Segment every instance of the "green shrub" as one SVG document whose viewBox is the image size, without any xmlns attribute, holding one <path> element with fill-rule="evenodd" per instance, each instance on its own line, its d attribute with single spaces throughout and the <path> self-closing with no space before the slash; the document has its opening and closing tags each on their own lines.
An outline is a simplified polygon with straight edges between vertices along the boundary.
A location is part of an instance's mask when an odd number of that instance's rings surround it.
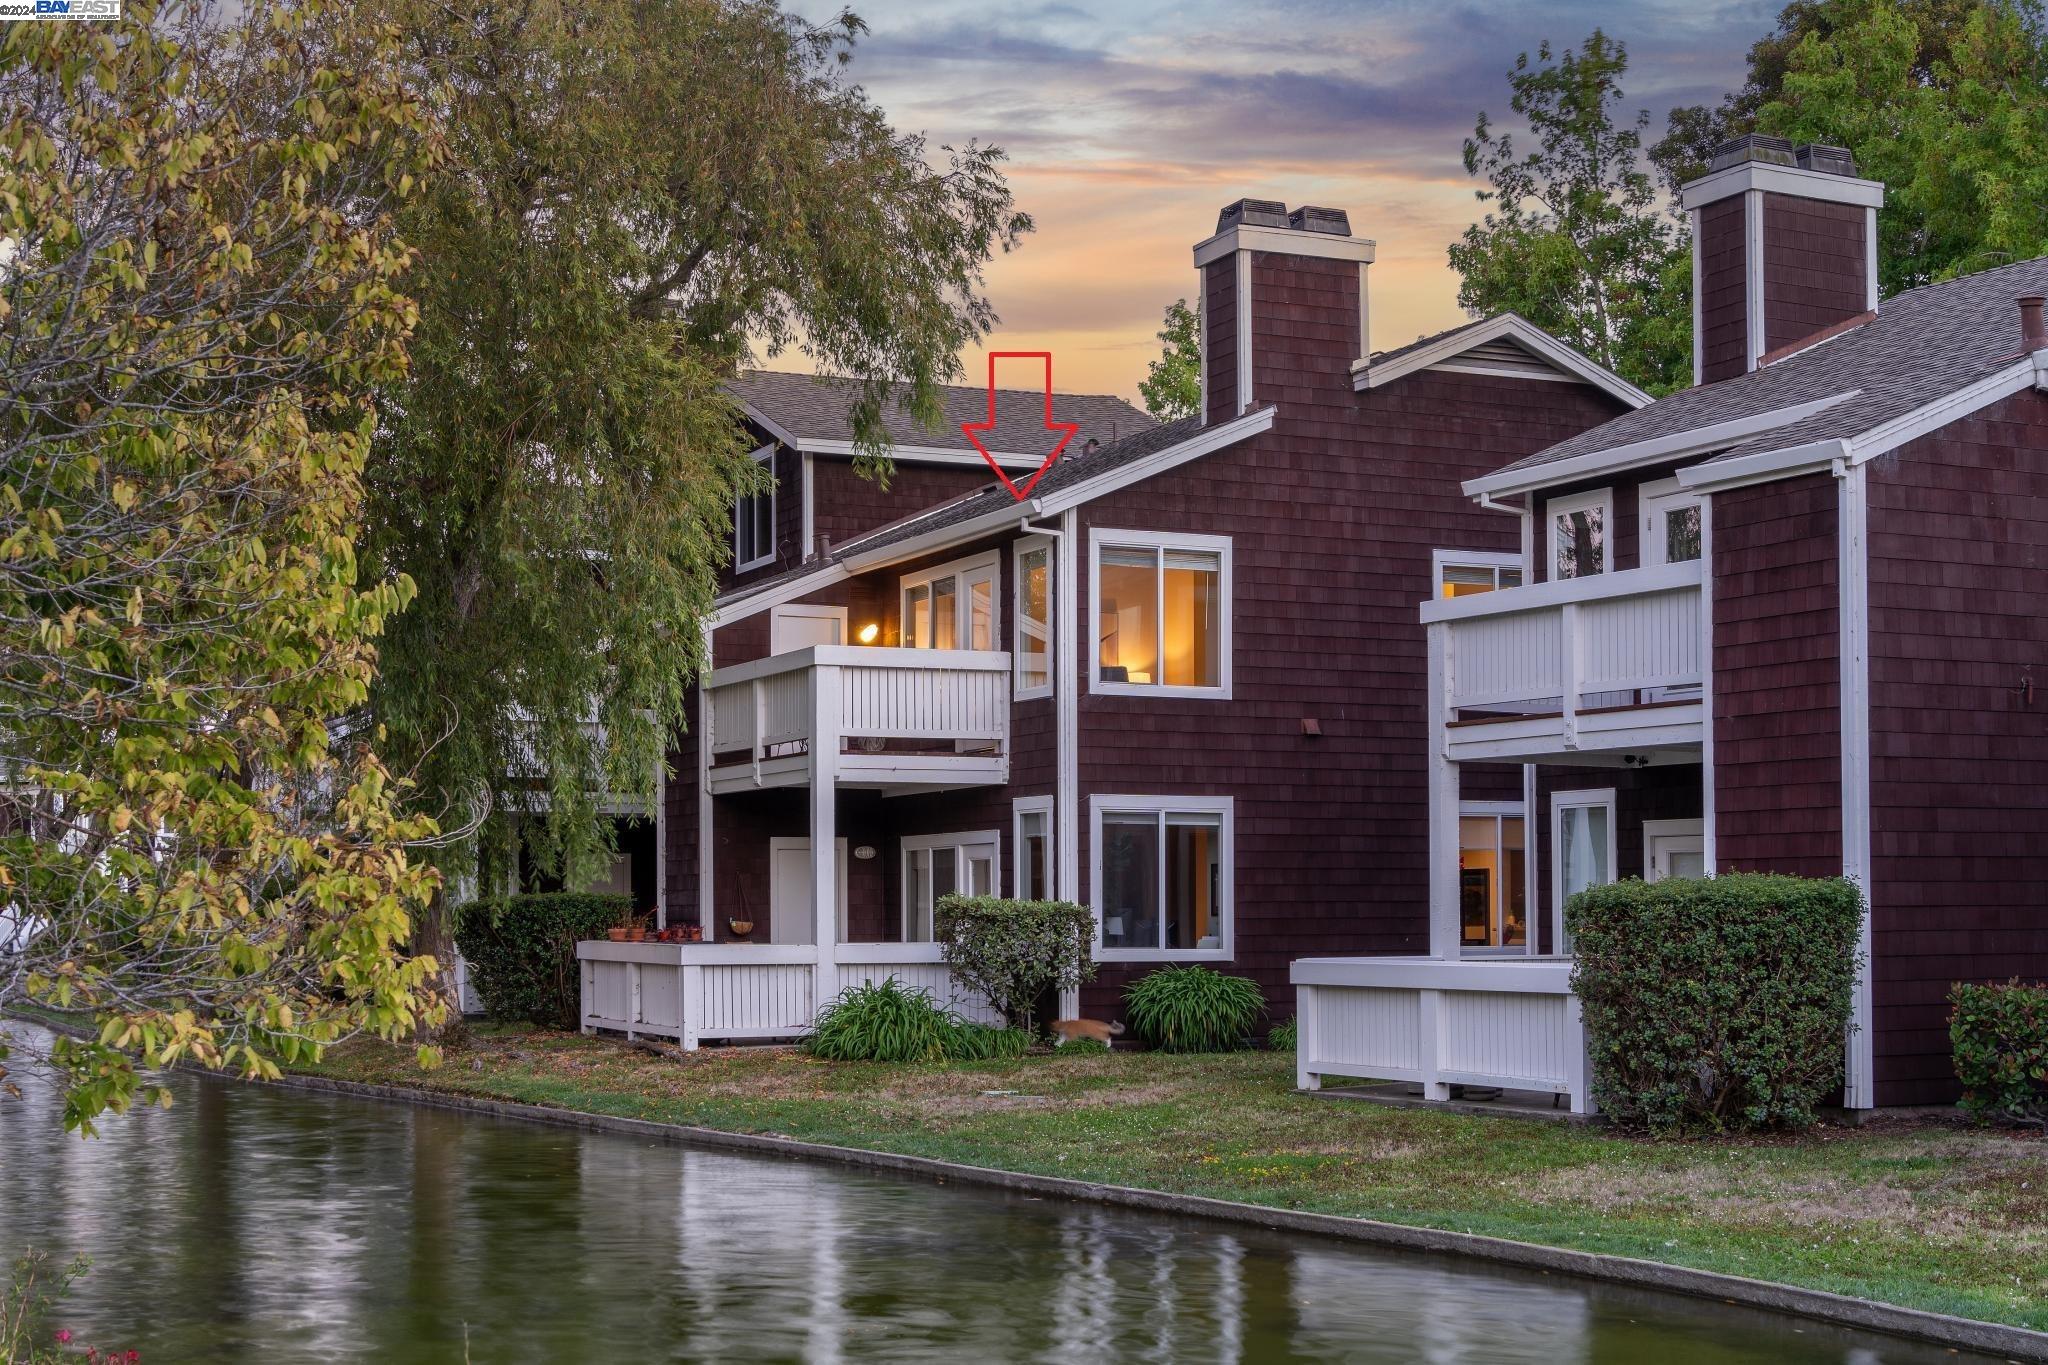
<svg viewBox="0 0 2048 1365">
<path fill-rule="evenodd" d="M 967 1021 L 956 1021 L 952 1025 L 946 1044 L 946 1052 L 949 1059 L 959 1061 L 982 1061 L 1015 1060 L 1022 1057 L 1031 1046 L 1032 1036 L 1022 1029 L 995 1027 Z"/>
<path fill-rule="evenodd" d="M 1270 1030 L 1267 1041 L 1269 1049 L 1278 1052 L 1298 1052 L 1298 1018 L 1291 1017 Z"/>
<path fill-rule="evenodd" d="M 1949 997 L 1952 1008 L 1950 1030 L 1956 1073 L 1963 1087 L 1962 1107 L 1978 1120 L 2048 1125 L 2048 985 L 2023 985 L 2017 979 L 2004 984 L 1956 983 Z"/>
<path fill-rule="evenodd" d="M 1714 878 L 1619 882 L 1583 891 L 1570 899 L 1564 913 L 1576 956 L 1570 985 L 1582 1004 L 1593 1066 L 1593 1092 L 1601 1109 L 1619 1123 L 1662 1131 L 1721 1131 L 1811 1124 L 1817 1106 L 1840 1085 L 1858 954 L 1861 893 L 1847 880 L 1732 873 Z"/>
<path fill-rule="evenodd" d="M 1169 1052 L 1217 1052 L 1243 1048 L 1266 1007 L 1261 990 L 1249 979 L 1190 965 L 1163 968 L 1150 973 L 1125 989 L 1126 1016 L 1134 1033 L 1153 1048 Z"/>
<path fill-rule="evenodd" d="M 983 1061 L 1021 1058 L 1031 1041 L 1021 1030 L 997 1028 L 964 1020 L 941 1009 L 927 992 L 909 987 L 892 976 L 883 981 L 866 983 L 846 989 L 818 1014 L 806 1046 L 815 1056 L 836 1061 L 929 1062 L 950 1060 Z"/>
<path fill-rule="evenodd" d="M 935 910 L 934 933 L 948 967 L 962 983 L 982 993 L 1012 1026 L 1031 1030 L 1034 1003 L 1046 991 L 1074 991 L 1095 976 L 1090 948 L 1095 934 L 1092 912 L 1072 903 L 951 895 L 940 898 Z"/>
<path fill-rule="evenodd" d="M 548 892 L 479 900 L 456 907 L 456 945 L 469 966 L 470 980 L 489 1013 L 497 1019 L 527 1021 L 545 1027 L 573 1030 L 581 1026 L 580 975 L 575 953 L 578 940 L 602 938 L 632 910 L 628 896 Z"/>
</svg>

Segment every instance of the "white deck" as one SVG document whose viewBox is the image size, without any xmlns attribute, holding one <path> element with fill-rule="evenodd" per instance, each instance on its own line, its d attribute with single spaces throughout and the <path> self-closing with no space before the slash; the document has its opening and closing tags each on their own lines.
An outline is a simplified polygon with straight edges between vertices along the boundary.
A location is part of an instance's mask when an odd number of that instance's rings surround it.
<svg viewBox="0 0 2048 1365">
<path fill-rule="evenodd" d="M 628 1035 L 670 1038 L 689 1051 L 705 1040 L 795 1040 L 810 1032 L 817 1011 L 848 987 L 894 977 L 907 986 L 928 992 L 940 1006 L 981 1023 L 1001 1022 L 987 1002 L 955 981 L 934 944 L 836 944 L 823 950 L 811 945 L 626 943 L 597 940 L 578 943 L 583 1032 L 610 1029 Z"/>
<path fill-rule="evenodd" d="M 1573 1114 L 1593 1113 L 1584 1030 L 1578 1003 L 1569 990 L 1571 963 L 1567 958 L 1317 958 L 1296 960 L 1290 974 L 1297 989 L 1298 1085 L 1317 1090 L 1329 1076 L 1419 1082 L 1427 1099 L 1446 1100 L 1452 1084 L 1482 1085 L 1566 1095 Z"/>
</svg>

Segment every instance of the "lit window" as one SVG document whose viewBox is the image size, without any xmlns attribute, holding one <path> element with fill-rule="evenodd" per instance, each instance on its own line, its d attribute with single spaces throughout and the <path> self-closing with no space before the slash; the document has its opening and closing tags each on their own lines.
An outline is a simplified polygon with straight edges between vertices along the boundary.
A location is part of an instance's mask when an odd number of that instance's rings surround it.
<svg viewBox="0 0 2048 1365">
<path fill-rule="evenodd" d="M 1520 556 L 1473 551 L 1439 551 L 1435 554 L 1437 590 L 1441 598 L 1456 598 L 1521 586 L 1523 579 Z"/>
<path fill-rule="evenodd" d="M 1553 579 L 1562 580 L 1599 574 L 1608 571 L 1608 531 L 1611 520 L 1611 490 L 1603 489 L 1593 493 L 1549 500 L 1551 573 Z"/>
<path fill-rule="evenodd" d="M 1051 797 L 1020 798 L 1015 805 L 1015 842 L 1014 894 L 1020 900 L 1044 900 L 1052 898 Z"/>
<path fill-rule="evenodd" d="M 1461 946 L 1469 948 L 1525 947 L 1527 942 L 1526 845 L 1524 818 L 1518 805 L 1511 814 L 1501 810 L 1469 809 L 1460 818 L 1460 868 Z"/>
<path fill-rule="evenodd" d="M 734 515 L 734 565 L 737 573 L 772 563 L 775 557 L 775 493 L 772 485 L 768 490 L 736 499 Z M 753 453 L 754 461 L 768 466 L 772 478 L 774 445 L 770 444 Z"/>
<path fill-rule="evenodd" d="M 993 555 L 970 561 L 959 561 L 901 578 L 902 644 L 909 648 L 995 650 L 995 594 L 997 566 Z"/>
<path fill-rule="evenodd" d="M 1051 637 L 1052 575 L 1050 546 L 1040 542 L 1021 545 L 1016 554 L 1015 601 L 1015 679 L 1018 696 L 1043 694 L 1051 689 Z"/>
<path fill-rule="evenodd" d="M 1204 953 L 1227 957 L 1229 945 L 1230 810 L 1227 798 L 1106 798 L 1097 804 L 1094 882 L 1102 948 L 1106 955 L 1156 956 L 1161 954 Z"/>
<path fill-rule="evenodd" d="M 999 836 L 993 830 L 978 833 L 910 836 L 902 838 L 903 874 L 902 941 L 907 942 L 930 942 L 933 938 L 933 919 L 938 900 L 952 894 L 983 896 L 995 894 Z"/>
<path fill-rule="evenodd" d="M 1098 651 L 1097 686 L 1104 691 L 1153 689 L 1187 692 L 1227 692 L 1229 656 L 1228 541 L 1212 538 L 1139 537 L 1136 533 L 1114 532 L 1095 544 L 1094 600 Z"/>
</svg>

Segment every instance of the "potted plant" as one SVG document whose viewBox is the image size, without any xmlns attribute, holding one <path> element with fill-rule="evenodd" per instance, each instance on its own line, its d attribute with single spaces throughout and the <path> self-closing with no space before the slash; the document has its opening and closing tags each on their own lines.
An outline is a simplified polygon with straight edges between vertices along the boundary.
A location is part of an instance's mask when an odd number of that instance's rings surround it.
<svg viewBox="0 0 2048 1365">
<path fill-rule="evenodd" d="M 635 926 L 635 917 L 631 910 L 621 911 L 619 922 L 607 930 L 608 939 L 613 942 L 627 942 Z"/>
</svg>

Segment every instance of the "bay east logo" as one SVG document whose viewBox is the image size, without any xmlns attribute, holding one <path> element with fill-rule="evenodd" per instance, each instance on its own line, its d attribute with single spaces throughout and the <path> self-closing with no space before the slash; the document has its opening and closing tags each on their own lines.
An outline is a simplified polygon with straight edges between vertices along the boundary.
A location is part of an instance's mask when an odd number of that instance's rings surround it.
<svg viewBox="0 0 2048 1365">
<path fill-rule="evenodd" d="M 119 20 L 121 13 L 121 0 L 0 0 L 0 20 Z"/>
</svg>

